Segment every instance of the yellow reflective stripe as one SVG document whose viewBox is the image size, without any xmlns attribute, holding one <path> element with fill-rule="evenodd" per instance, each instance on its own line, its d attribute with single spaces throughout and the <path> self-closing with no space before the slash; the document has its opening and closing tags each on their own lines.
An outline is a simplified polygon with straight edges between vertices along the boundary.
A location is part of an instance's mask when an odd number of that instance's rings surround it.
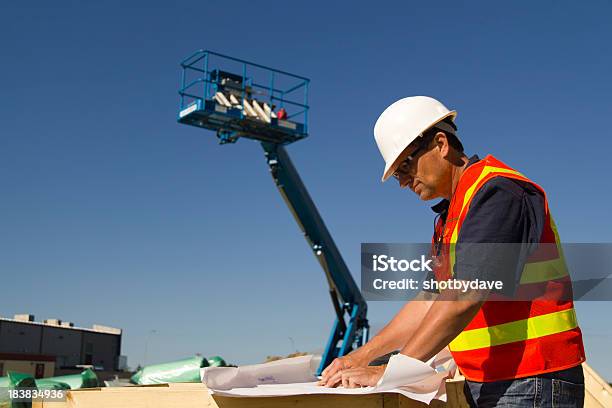
<svg viewBox="0 0 612 408">
<path fill-rule="evenodd" d="M 522 177 L 526 177 L 523 174 L 515 170 L 508 169 L 490 166 L 485 166 L 476 180 L 466 191 L 458 219 L 460 219 L 478 184 L 488 175 L 493 172 L 497 173 L 512 174 Z M 449 252 L 451 276 L 454 276 L 455 254 L 454 244 L 458 241 L 458 231 L 459 221 L 457 221 L 452 232 L 450 242 Z"/>
<path fill-rule="evenodd" d="M 572 307 L 571 309 L 560 311 L 516 321 L 482 328 L 464 331 L 457 336 L 449 345 L 451 351 L 464 351 L 484 348 L 542 337 L 567 331 L 578 327 L 575 311 Z"/>
<path fill-rule="evenodd" d="M 449 254 L 450 264 L 449 266 L 450 270 L 450 274 L 451 276 L 455 276 L 454 268 L 456 259 L 455 248 L 456 243 L 454 242 L 453 242 L 449 244 Z"/>
<path fill-rule="evenodd" d="M 561 242 L 559 234 L 557 229 L 556 224 L 551 214 L 549 218 L 550 220 L 550 226 L 554 234 L 556 244 L 559 256 L 559 258 L 563 261 L 564 265 L 566 265 L 564 253 Z"/>
<path fill-rule="evenodd" d="M 462 213 L 475 191 L 477 185 L 487 176 L 491 173 L 498 173 L 511 174 L 526 178 L 523 174 L 515 170 L 513 170 L 502 168 L 490 166 L 485 166 L 479 176 L 473 184 L 466 191 L 462 205 L 461 209 L 461 213 Z"/>
<path fill-rule="evenodd" d="M 524 177 L 520 172 L 513 170 L 495 167 L 489 166 L 484 166 L 483 170 L 475 182 L 466 191 L 462 205 L 461 210 L 461 214 L 474 193 L 476 187 L 480 182 L 480 181 L 491 173 L 500 173 L 518 175 L 516 176 Z"/>
<path fill-rule="evenodd" d="M 516 176 L 525 177 L 520 172 L 513 170 L 489 166 L 485 166 L 477 179 L 466 191 L 462 205 L 459 217 L 460 218 L 464 211 L 468 203 L 472 197 L 478 184 L 487 176 L 491 173 L 500 173 L 518 175 Z M 451 242 L 456 242 L 458 233 L 457 230 L 458 223 L 457 223 L 454 230 L 451 238 Z"/>
<path fill-rule="evenodd" d="M 557 258 L 548 261 L 534 262 L 526 263 L 521 276 L 520 284 L 525 284 L 543 282 L 550 280 L 558 279 L 568 275 L 567 267 L 563 258 Z"/>
<path fill-rule="evenodd" d="M 552 260 L 547 261 L 527 263 L 522 273 L 520 284 L 534 283 L 557 279 L 564 277 L 568 275 L 568 270 L 556 225 L 552 216 L 550 216 L 550 227 L 553 232 L 555 239 L 555 243 L 559 257 Z M 545 243 L 541 245 L 551 245 Z"/>
</svg>

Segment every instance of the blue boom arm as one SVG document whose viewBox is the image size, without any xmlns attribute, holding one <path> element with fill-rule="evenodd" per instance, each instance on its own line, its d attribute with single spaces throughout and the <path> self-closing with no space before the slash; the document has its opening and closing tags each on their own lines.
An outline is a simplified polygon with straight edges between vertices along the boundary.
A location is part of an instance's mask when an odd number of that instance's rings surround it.
<svg viewBox="0 0 612 408">
<path fill-rule="evenodd" d="M 291 211 L 304 234 L 307 242 L 312 250 L 324 271 L 330 287 L 330 294 L 336 315 L 336 319 L 328 341 L 318 371 L 318 375 L 335 358 L 346 354 L 355 348 L 362 346 L 368 339 L 367 304 L 363 298 L 336 245 L 284 147 L 278 144 L 262 142 L 262 144 L 272 176 L 284 200 Z"/>
</svg>

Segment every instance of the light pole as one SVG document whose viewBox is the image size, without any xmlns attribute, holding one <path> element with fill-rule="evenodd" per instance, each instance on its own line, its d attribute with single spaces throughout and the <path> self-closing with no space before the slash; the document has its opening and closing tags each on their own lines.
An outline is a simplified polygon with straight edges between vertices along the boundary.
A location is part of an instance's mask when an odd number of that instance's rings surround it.
<svg viewBox="0 0 612 408">
<path fill-rule="evenodd" d="M 153 329 L 151 329 L 147 334 L 145 341 L 144 350 L 143 367 L 146 366 L 147 362 L 148 343 L 152 335 L 157 333 L 157 330 Z"/>
<path fill-rule="evenodd" d="M 292 337 L 288 337 L 288 339 L 289 339 L 291 343 L 291 347 L 293 351 L 291 352 L 298 352 L 298 351 L 295 347 L 295 343 L 293 338 Z"/>
</svg>

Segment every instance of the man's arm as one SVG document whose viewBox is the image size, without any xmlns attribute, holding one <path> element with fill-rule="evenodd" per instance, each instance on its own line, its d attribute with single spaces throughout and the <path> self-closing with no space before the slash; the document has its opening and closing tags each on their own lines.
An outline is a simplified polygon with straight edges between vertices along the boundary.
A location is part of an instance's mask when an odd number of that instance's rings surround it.
<svg viewBox="0 0 612 408">
<path fill-rule="evenodd" d="M 401 353 L 420 360 L 426 361 L 435 355 L 463 330 L 475 315 L 488 295 L 488 291 L 474 291 L 463 293 L 453 290 L 446 290 L 441 293 L 429 308 L 417 329 L 412 332 L 409 342 L 402 348 Z M 341 384 L 346 388 L 353 388 L 363 386 L 375 386 L 385 371 L 385 366 L 362 366 L 360 367 L 349 367 L 336 372 L 327 382 L 333 384 Z"/>
<path fill-rule="evenodd" d="M 409 342 L 402 348 L 401 353 L 425 362 L 433 357 L 453 340 L 469 324 L 483 304 L 489 293 L 481 291 L 469 291 L 465 293 L 455 290 L 444 290 L 430 308 L 419 326 L 415 331 Z"/>
<path fill-rule="evenodd" d="M 330 381 L 339 371 L 351 368 L 367 366 L 372 360 L 396 350 L 402 349 L 414 334 L 434 302 L 434 300 L 437 295 L 422 291 L 412 300 L 405 304 L 389 323 L 375 336 L 365 345 L 349 354 L 348 356 L 335 359 L 322 373 L 322 378 L 320 385 L 332 387 L 340 384 L 338 380 Z"/>
<path fill-rule="evenodd" d="M 371 361 L 378 357 L 403 348 L 410 340 L 415 333 L 432 306 L 437 295 L 432 293 L 421 291 L 416 298 L 406 303 L 387 325 L 373 338 L 359 350 L 364 349 L 362 352 Z"/>
</svg>

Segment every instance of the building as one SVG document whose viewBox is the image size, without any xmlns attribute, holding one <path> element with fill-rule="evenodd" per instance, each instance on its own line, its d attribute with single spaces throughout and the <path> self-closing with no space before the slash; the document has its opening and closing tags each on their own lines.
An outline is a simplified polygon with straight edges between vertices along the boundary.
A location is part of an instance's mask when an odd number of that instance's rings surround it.
<svg viewBox="0 0 612 408">
<path fill-rule="evenodd" d="M 121 355 L 121 329 L 94 324 L 92 328 L 75 327 L 72 322 L 64 322 L 58 319 L 48 319 L 41 322 L 36 322 L 33 315 L 15 315 L 13 319 L 5 318 L 0 318 L 0 363 L 4 362 L 4 373 L 9 365 L 16 365 L 15 361 L 27 361 L 38 366 L 40 372 L 40 364 L 49 363 L 50 358 L 55 362 L 55 369 L 68 368 L 83 365 L 90 365 L 106 371 L 118 371 L 125 368 L 125 357 Z M 2 355 L 17 360 L 2 359 Z"/>
<path fill-rule="evenodd" d="M 29 374 L 37 378 L 49 377 L 54 375 L 55 371 L 55 357 L 53 356 L 34 354 L 12 353 L 0 353 L 0 376 L 6 376 L 9 370 L 21 373 Z"/>
</svg>

